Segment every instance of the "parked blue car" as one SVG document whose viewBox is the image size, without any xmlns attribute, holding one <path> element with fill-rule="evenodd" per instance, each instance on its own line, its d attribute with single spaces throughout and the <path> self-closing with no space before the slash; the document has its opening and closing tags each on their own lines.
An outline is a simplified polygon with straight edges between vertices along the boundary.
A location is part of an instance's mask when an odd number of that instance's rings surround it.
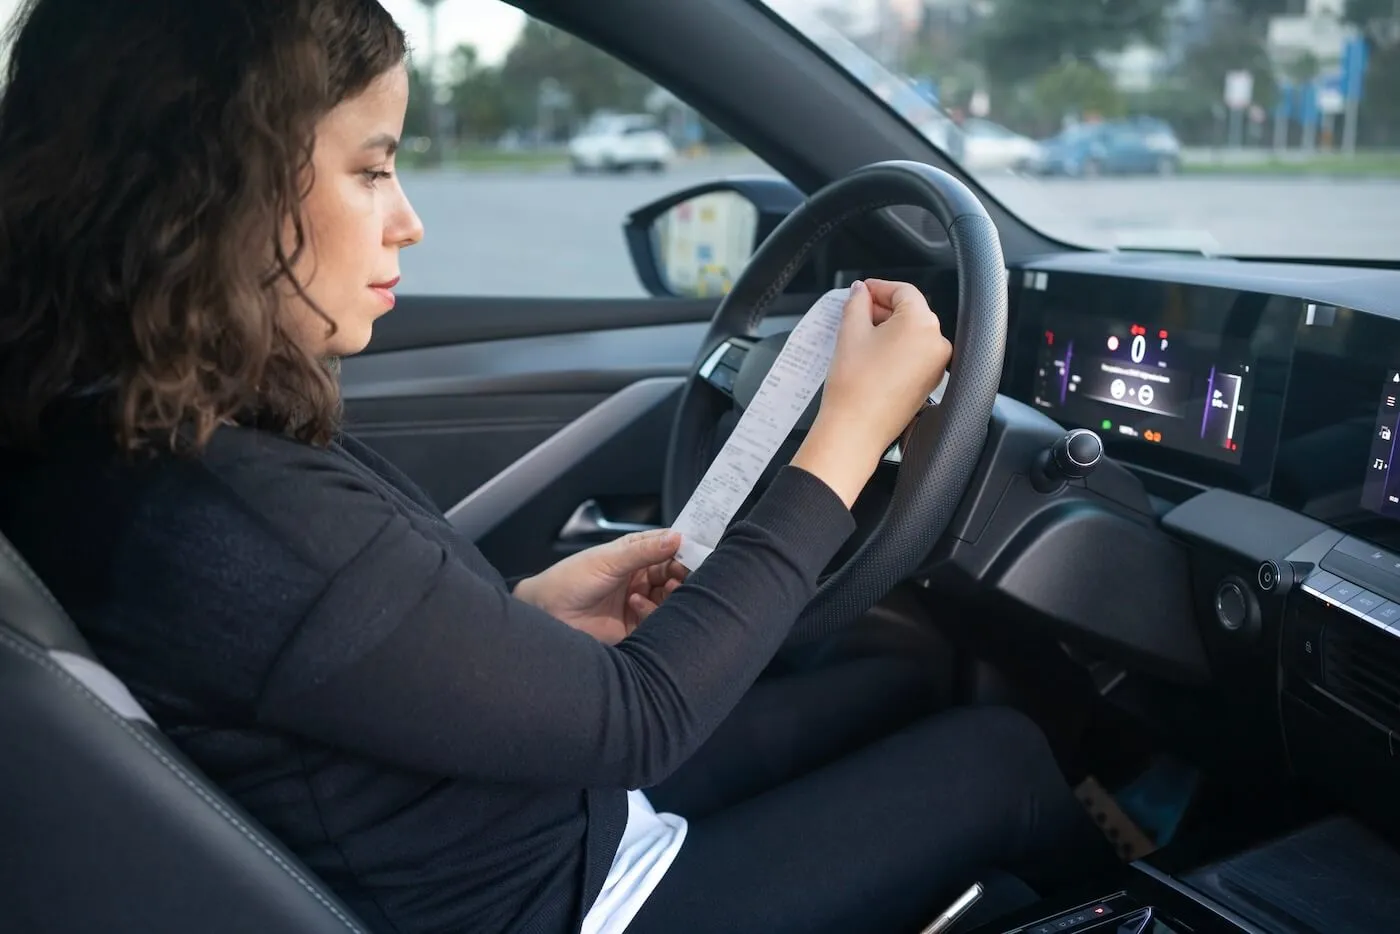
<svg viewBox="0 0 1400 934">
<path fill-rule="evenodd" d="M 1170 126 L 1163 121 L 1151 117 L 1127 120 L 1078 125 L 1044 141 L 1039 154 L 1021 167 L 1026 172 L 1039 175 L 1060 175 L 1074 177 L 1092 177 L 1109 174 L 1173 174 L 1180 168 L 1181 146 Z"/>
</svg>

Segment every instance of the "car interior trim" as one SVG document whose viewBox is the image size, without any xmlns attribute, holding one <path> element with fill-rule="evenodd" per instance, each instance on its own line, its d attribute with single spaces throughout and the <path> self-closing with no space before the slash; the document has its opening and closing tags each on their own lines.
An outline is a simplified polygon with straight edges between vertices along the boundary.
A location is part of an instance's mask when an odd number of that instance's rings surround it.
<svg viewBox="0 0 1400 934">
<path fill-rule="evenodd" d="M 446 516 L 457 531 L 470 540 L 476 540 L 489 532 L 609 440 L 659 405 L 665 404 L 685 383 L 681 377 L 644 379 L 634 383 L 600 403 L 508 467 L 447 511 Z"/>
</svg>

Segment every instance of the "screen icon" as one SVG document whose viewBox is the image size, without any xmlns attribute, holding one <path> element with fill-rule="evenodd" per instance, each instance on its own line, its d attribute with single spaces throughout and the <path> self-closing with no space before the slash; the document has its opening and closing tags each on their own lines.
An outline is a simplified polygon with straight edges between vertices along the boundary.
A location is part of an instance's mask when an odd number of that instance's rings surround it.
<svg viewBox="0 0 1400 934">
<path fill-rule="evenodd" d="M 1388 426 L 1384 426 L 1380 429 L 1379 436 L 1382 440 L 1388 441 L 1392 439 L 1392 431 Z"/>
<path fill-rule="evenodd" d="M 1397 400 L 1396 396 L 1392 395 L 1387 395 L 1385 402 L 1386 406 L 1391 407 L 1395 407 Z"/>
</svg>

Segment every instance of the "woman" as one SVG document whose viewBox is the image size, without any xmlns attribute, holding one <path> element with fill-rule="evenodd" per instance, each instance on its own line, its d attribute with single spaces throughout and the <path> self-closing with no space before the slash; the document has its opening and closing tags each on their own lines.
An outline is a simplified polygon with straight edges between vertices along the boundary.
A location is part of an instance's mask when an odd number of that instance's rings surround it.
<svg viewBox="0 0 1400 934">
<path fill-rule="evenodd" d="M 376 320 L 392 308 L 400 252 L 424 234 L 393 173 L 408 91 L 403 34 L 375 0 L 33 0 L 17 36 L 0 113 L 0 446 L 0 524 L 57 595 L 100 655 L 191 757 L 308 863 L 377 931 L 898 931 L 926 922 L 979 867 L 1022 863 L 1076 838 L 1084 825 L 1037 730 L 1014 713 L 986 710 L 930 720 L 803 777 L 694 821 L 655 811 L 640 792 L 676 771 L 724 720 L 772 657 L 852 523 L 848 510 L 886 447 L 940 377 L 951 352 L 923 298 L 911 286 L 875 281 L 854 289 L 816 427 L 761 501 L 682 587 L 673 534 L 642 536 L 571 559 L 510 591 L 406 477 L 339 430 L 335 359 L 364 349 Z"/>
</svg>

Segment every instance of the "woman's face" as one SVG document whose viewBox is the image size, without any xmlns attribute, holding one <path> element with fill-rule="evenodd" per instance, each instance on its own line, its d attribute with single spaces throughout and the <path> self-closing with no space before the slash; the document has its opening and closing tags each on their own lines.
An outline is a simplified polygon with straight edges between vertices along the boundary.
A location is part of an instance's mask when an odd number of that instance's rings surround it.
<svg viewBox="0 0 1400 934">
<path fill-rule="evenodd" d="M 409 85 L 406 69 L 398 67 L 380 76 L 360 95 L 342 102 L 318 123 L 312 163 L 315 178 L 302 206 L 307 245 L 292 272 L 314 304 L 336 324 L 335 332 L 329 335 L 326 321 L 301 297 L 289 293 L 286 306 L 296 338 L 318 357 L 349 355 L 363 350 L 370 341 L 374 321 L 394 307 L 393 289 L 399 279 L 399 251 L 422 240 L 423 227 L 402 189 L 394 169 L 394 157 L 403 128 Z"/>
</svg>

